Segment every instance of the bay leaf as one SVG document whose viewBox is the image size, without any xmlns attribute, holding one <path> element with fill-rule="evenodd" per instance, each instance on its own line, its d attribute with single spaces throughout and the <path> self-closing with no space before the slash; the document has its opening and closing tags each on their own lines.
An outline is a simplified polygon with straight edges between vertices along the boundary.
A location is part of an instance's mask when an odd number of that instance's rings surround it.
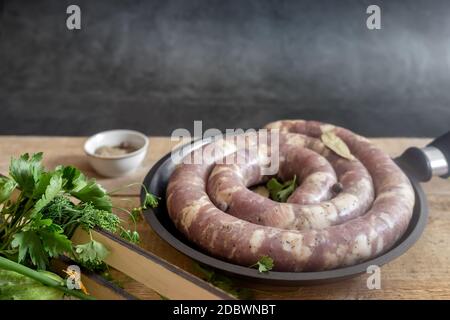
<svg viewBox="0 0 450 320">
<path fill-rule="evenodd" d="M 336 135 L 333 131 L 327 131 L 321 134 L 321 140 L 325 145 L 327 147 L 343 158 L 350 160 L 354 160 L 356 159 L 351 153 L 348 147 L 343 140 Z"/>
</svg>

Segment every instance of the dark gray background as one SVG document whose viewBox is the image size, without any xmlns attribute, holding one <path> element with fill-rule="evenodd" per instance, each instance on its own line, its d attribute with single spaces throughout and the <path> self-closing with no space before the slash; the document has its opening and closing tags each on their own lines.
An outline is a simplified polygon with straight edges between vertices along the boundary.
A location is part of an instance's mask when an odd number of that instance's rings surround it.
<svg viewBox="0 0 450 320">
<path fill-rule="evenodd" d="M 170 134 L 177 127 L 192 129 L 194 120 L 204 120 L 204 127 L 230 128 L 258 127 L 269 121 L 282 118 L 301 118 L 323 120 L 346 126 L 363 134 L 373 136 L 436 136 L 450 128 L 450 1 L 328 1 L 270 0 L 248 1 L 243 0 L 97 1 L 14 1 L 1 1 L 0 33 L 0 134 L 32 134 L 87 135 L 104 129 L 121 127 L 132 128 L 154 135 Z M 369 4 L 379 4 L 382 9 L 382 30 L 372 32 L 366 28 L 366 9 Z M 69 4 L 78 4 L 82 11 L 82 30 L 69 32 L 66 27 L 66 9 Z"/>
</svg>

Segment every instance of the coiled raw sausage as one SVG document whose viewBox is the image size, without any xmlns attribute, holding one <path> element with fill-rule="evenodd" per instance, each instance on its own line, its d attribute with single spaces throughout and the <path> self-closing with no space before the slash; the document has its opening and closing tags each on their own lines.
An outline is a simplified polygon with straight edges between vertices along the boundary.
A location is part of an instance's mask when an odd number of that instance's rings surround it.
<svg viewBox="0 0 450 320">
<path fill-rule="evenodd" d="M 410 182 L 398 166 L 382 151 L 374 146 L 366 139 L 346 129 L 313 121 L 291 120 L 271 123 L 266 128 L 280 130 L 280 170 L 278 176 L 285 180 L 295 174 L 300 177 L 301 185 L 286 203 L 279 203 L 260 196 L 249 190 L 249 186 L 265 181 L 266 177 L 261 174 L 258 156 L 248 154 L 250 147 L 242 151 L 231 144 L 219 147 L 225 156 L 243 157 L 245 161 L 237 164 L 217 164 L 217 157 L 212 156 L 201 164 L 179 164 L 170 178 L 167 190 L 167 205 L 170 216 L 178 229 L 199 246 L 213 255 L 235 263 L 248 266 L 253 264 L 266 254 L 274 260 L 274 269 L 281 271 L 315 271 L 351 265 L 374 257 L 390 249 L 406 230 L 411 217 L 414 203 L 414 195 Z M 319 139 L 322 133 L 330 130 L 346 143 L 356 160 L 343 159 L 324 146 Z M 332 188 L 337 180 L 342 186 L 342 191 L 334 195 Z M 203 147 L 193 152 L 202 152 Z"/>
</svg>

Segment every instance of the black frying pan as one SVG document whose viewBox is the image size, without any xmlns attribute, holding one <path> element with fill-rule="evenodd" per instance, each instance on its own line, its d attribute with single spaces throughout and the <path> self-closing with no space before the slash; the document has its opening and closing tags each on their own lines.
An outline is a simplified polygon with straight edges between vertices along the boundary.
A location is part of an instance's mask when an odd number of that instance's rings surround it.
<svg viewBox="0 0 450 320">
<path fill-rule="evenodd" d="M 185 236 L 176 229 L 168 214 L 165 201 L 162 201 L 158 208 L 145 210 L 144 215 L 146 220 L 158 235 L 176 249 L 200 263 L 232 275 L 250 280 L 255 283 L 286 286 L 311 285 L 353 277 L 366 272 L 369 265 L 381 266 L 405 253 L 420 237 L 427 223 L 428 211 L 426 197 L 419 182 L 427 182 L 434 174 L 447 179 L 450 175 L 449 167 L 450 161 L 450 131 L 448 133 L 436 139 L 426 147 L 422 149 L 413 147 L 408 149 L 395 161 L 409 177 L 415 192 L 415 204 L 412 218 L 407 230 L 401 239 L 387 252 L 375 258 L 356 265 L 331 270 L 314 272 L 279 272 L 271 271 L 267 273 L 260 273 L 255 269 L 238 265 L 213 257 L 188 240 Z M 156 163 L 145 178 L 144 184 L 149 191 L 164 199 L 169 178 L 176 165 L 172 162 L 170 152 Z M 202 143 L 208 143 L 212 139 L 204 139 Z M 141 201 L 144 196 L 144 190 L 142 190 Z"/>
</svg>

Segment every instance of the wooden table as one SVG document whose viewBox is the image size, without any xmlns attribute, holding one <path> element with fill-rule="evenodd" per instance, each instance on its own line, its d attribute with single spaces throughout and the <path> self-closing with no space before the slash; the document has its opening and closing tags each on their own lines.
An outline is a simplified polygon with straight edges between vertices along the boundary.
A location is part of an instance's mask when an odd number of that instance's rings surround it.
<svg viewBox="0 0 450 320">
<path fill-rule="evenodd" d="M 450 182 L 436 177 L 423 186 L 428 197 L 430 210 L 428 225 L 421 239 L 403 256 L 382 267 L 381 272 L 381 290 L 367 290 L 366 282 L 369 275 L 364 275 L 351 279 L 331 284 L 290 289 L 280 288 L 253 289 L 253 298 L 264 299 L 450 299 Z M 16 157 L 23 153 L 44 151 L 44 162 L 47 167 L 51 168 L 59 164 L 74 165 L 81 169 L 90 177 L 94 177 L 109 190 L 134 182 L 141 182 L 148 171 L 157 160 L 169 151 L 175 143 L 164 137 L 150 137 L 150 150 L 143 166 L 132 175 L 117 179 L 108 179 L 97 176 L 90 167 L 82 148 L 85 138 L 73 137 L 28 137 L 2 136 L 0 140 L 0 172 L 7 173 L 9 162 L 12 156 Z M 194 274 L 198 274 L 191 259 L 178 252 L 158 237 L 144 221 L 138 227 L 142 240 L 141 247 L 154 253 L 166 260 Z M 423 146 L 431 139 L 399 138 L 377 138 L 372 141 L 392 156 L 397 156 L 409 146 Z M 128 292 L 140 298 L 151 299 L 160 299 L 159 295 L 140 284 L 116 271 L 114 275 Z M 139 187 L 135 186 L 115 195 L 112 201 L 117 205 L 131 207 L 139 204 Z M 130 198 L 131 202 L 123 199 Z"/>
</svg>

